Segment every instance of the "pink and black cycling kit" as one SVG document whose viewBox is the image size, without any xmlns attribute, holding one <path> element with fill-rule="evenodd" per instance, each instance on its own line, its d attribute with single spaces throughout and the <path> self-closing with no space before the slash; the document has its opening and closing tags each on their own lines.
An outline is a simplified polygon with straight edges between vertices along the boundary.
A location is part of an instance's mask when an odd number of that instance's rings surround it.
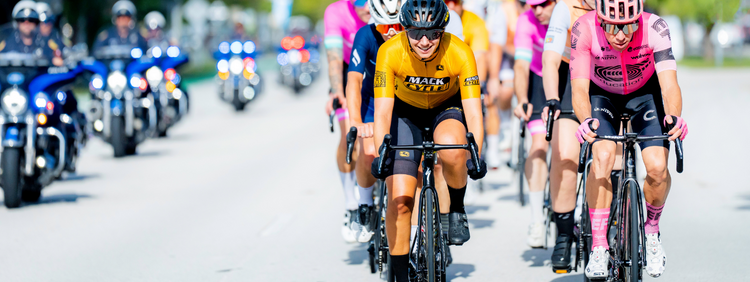
<svg viewBox="0 0 750 282">
<path fill-rule="evenodd" d="M 355 10 L 352 0 L 340 0 L 331 4 L 326 8 L 324 16 L 325 35 L 324 42 L 326 49 L 342 49 L 343 52 L 342 57 L 344 62 L 343 67 L 343 88 L 346 89 L 348 68 L 353 44 L 356 34 L 359 29 L 367 24 L 360 19 Z M 346 109 L 341 108 L 336 111 L 336 115 L 339 121 L 343 120 L 348 118 L 348 113 Z"/>
<path fill-rule="evenodd" d="M 547 26 L 541 24 L 535 16 L 532 10 L 528 10 L 519 16 L 516 33 L 514 38 L 515 50 L 515 60 L 521 60 L 530 62 L 530 69 L 528 89 L 528 102 L 533 105 L 533 112 L 527 124 L 531 135 L 542 134 L 546 133 L 546 129 L 541 118 L 541 112 L 545 104 L 546 98 L 544 92 L 542 78 L 542 55 L 544 48 L 544 42 L 547 30 Z"/>
<path fill-rule="evenodd" d="M 570 67 L 571 79 L 590 79 L 590 94 L 592 117 L 599 120 L 600 125 L 595 132 L 599 135 L 618 135 L 620 127 L 620 115 L 624 113 L 630 114 L 633 131 L 643 135 L 660 135 L 667 132 L 661 123 L 665 116 L 660 84 L 655 74 L 669 70 L 676 70 L 676 62 L 672 53 L 670 31 L 666 21 L 655 15 L 644 12 L 638 20 L 639 28 L 633 35 L 628 47 L 621 52 L 611 49 L 596 13 L 592 11 L 581 17 L 575 23 L 571 32 L 571 60 Z M 669 141 L 651 141 L 640 144 L 641 149 L 651 146 L 662 146 L 669 148 Z"/>
</svg>

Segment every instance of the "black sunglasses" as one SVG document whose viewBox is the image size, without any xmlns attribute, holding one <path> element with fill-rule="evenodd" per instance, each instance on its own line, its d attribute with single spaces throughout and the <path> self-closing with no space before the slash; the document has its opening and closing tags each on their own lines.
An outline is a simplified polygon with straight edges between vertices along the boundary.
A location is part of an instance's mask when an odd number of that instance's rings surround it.
<svg viewBox="0 0 750 282">
<path fill-rule="evenodd" d="M 428 40 L 434 40 L 440 38 L 444 31 L 443 29 L 407 29 L 407 35 L 412 39 L 417 40 L 421 40 L 421 38 L 426 36 Z"/>
<path fill-rule="evenodd" d="M 17 19 L 16 22 L 21 23 L 26 22 L 37 23 L 41 22 L 37 19 L 25 18 L 21 19 Z"/>
<path fill-rule="evenodd" d="M 551 0 L 550 0 L 543 3 L 536 5 L 531 5 L 529 6 L 533 9 L 537 9 L 535 8 L 540 7 L 545 8 L 555 2 Z"/>
</svg>

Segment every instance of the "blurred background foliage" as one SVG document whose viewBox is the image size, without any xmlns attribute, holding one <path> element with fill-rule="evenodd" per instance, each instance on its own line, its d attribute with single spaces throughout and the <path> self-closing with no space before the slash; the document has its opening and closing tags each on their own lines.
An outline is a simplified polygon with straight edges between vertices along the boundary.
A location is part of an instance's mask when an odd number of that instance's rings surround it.
<svg viewBox="0 0 750 282">
<path fill-rule="evenodd" d="M 740 6 L 740 0 L 647 0 L 646 5 L 657 10 L 661 14 L 668 14 L 675 15 L 684 20 L 691 19 L 699 22 L 705 25 L 711 25 L 718 21 L 731 21 L 734 17 Z"/>
</svg>

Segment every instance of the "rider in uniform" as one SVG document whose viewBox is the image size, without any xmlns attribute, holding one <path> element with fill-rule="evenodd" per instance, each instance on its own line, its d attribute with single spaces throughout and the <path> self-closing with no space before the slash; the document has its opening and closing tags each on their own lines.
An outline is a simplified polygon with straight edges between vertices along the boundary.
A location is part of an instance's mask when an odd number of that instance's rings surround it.
<svg viewBox="0 0 750 282">
<path fill-rule="evenodd" d="M 94 44 L 94 50 L 98 50 L 102 47 L 109 45 L 133 45 L 147 51 L 148 45 L 145 39 L 139 34 L 135 28 L 135 22 L 134 18 L 136 14 L 136 9 L 134 4 L 127 0 L 120 0 L 114 4 L 112 10 L 114 26 L 111 27 L 99 33 Z"/>
</svg>

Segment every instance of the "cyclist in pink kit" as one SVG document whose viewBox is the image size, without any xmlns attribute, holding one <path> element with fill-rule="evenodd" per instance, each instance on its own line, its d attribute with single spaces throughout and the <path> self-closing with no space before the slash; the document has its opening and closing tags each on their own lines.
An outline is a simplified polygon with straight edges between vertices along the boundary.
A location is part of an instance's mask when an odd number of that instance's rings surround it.
<svg viewBox="0 0 750 282">
<path fill-rule="evenodd" d="M 576 135 L 581 143 L 585 140 L 593 143 L 597 135 L 618 135 L 620 128 L 620 114 L 630 114 L 632 131 L 642 135 L 670 135 L 670 140 L 684 139 L 688 131 L 686 122 L 680 117 L 682 110 L 682 98 L 676 75 L 676 63 L 672 52 L 669 28 L 664 20 L 655 15 L 643 12 L 643 0 L 596 1 L 596 10 L 588 13 L 577 20 L 571 31 L 571 60 L 570 67 L 574 109 L 578 119 L 582 121 Z M 586 276 L 590 278 L 606 278 L 608 274 L 609 252 L 607 230 L 612 194 L 612 186 L 609 176 L 615 161 L 616 143 L 609 141 L 596 141 L 592 146 L 593 163 L 588 179 L 587 197 L 592 225 L 592 243 L 591 258 L 586 267 Z M 669 141 L 650 141 L 639 144 L 647 173 L 644 189 L 647 212 L 645 224 L 646 248 L 646 272 L 653 277 L 658 277 L 665 271 L 666 257 L 660 240 L 659 223 L 670 186 L 671 178 L 667 168 Z M 673 124 L 674 128 L 667 132 L 665 124 Z"/>
<path fill-rule="evenodd" d="M 544 195 L 544 190 L 547 180 L 548 170 L 546 162 L 549 144 L 545 138 L 546 129 L 541 117 L 541 112 L 545 105 L 546 98 L 543 86 L 542 73 L 542 53 L 544 49 L 544 42 L 551 16 L 556 4 L 555 0 L 530 0 L 526 2 L 531 8 L 519 16 L 514 41 L 515 45 L 514 84 L 518 105 L 513 112 L 517 117 L 526 121 L 528 126 L 532 141 L 525 166 L 525 174 L 528 181 L 529 193 L 529 205 L 532 215 L 527 242 L 530 247 L 535 248 L 543 247 L 545 235 L 545 227 L 544 222 L 547 218 L 543 215 Z M 527 110 L 522 109 L 525 104 Z"/>
<path fill-rule="evenodd" d="M 333 101 L 337 97 L 341 108 L 335 112 L 340 126 L 340 141 L 336 154 L 336 160 L 344 191 L 346 211 L 344 217 L 342 229 L 342 235 L 347 242 L 356 242 L 357 228 L 352 226 L 357 212 L 358 202 L 355 196 L 355 178 L 354 165 L 356 161 L 347 164 L 345 160 L 346 150 L 346 134 L 349 128 L 348 119 L 348 113 L 346 107 L 345 90 L 349 62 L 354 39 L 357 32 L 361 27 L 365 26 L 370 19 L 370 15 L 366 0 L 340 0 L 329 5 L 324 13 L 325 37 L 324 42 L 327 52 L 329 75 L 331 87 L 328 101 L 326 105 L 326 115 L 333 111 Z M 359 154 L 354 153 L 354 159 Z"/>
</svg>

